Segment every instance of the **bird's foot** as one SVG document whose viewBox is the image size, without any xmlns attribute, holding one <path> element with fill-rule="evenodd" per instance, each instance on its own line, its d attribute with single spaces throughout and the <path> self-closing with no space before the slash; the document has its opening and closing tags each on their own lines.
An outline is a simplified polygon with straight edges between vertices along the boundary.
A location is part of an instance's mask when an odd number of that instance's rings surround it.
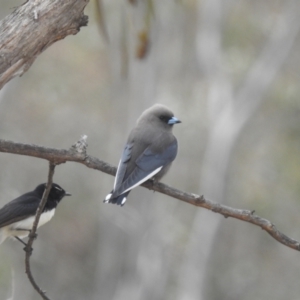
<svg viewBox="0 0 300 300">
<path fill-rule="evenodd" d="M 150 183 L 151 182 L 153 192 L 155 192 L 155 190 L 153 190 L 154 186 L 158 183 L 158 180 L 154 179 L 151 179 Z"/>
<path fill-rule="evenodd" d="M 23 249 L 27 254 L 28 252 L 30 256 L 31 255 L 33 250 L 33 248 L 31 247 L 21 239 L 17 236 L 14 237 L 25 246 Z"/>
</svg>

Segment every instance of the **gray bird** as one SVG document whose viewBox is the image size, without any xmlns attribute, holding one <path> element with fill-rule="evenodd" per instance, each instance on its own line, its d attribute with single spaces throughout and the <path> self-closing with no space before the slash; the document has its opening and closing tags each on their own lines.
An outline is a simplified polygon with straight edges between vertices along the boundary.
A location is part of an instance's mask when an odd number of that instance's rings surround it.
<svg viewBox="0 0 300 300">
<path fill-rule="evenodd" d="M 163 177 L 169 169 L 177 154 L 178 145 L 177 140 L 173 134 L 172 129 L 174 124 L 181 123 L 168 108 L 160 104 L 155 105 L 144 111 L 138 120 L 135 128 L 131 131 L 121 157 L 118 167 L 112 192 L 105 197 L 104 203 L 111 203 L 123 206 L 130 191 L 134 188 L 151 178 L 157 181 Z"/>
</svg>

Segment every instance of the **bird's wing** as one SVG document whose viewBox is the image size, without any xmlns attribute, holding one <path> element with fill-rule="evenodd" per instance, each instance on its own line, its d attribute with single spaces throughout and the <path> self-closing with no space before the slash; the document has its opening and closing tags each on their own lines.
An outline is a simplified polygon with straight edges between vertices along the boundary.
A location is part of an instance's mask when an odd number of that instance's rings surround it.
<svg viewBox="0 0 300 300">
<path fill-rule="evenodd" d="M 114 191 L 118 189 L 119 189 L 122 184 L 126 172 L 127 166 L 127 164 L 131 157 L 132 147 L 133 147 L 133 143 L 127 143 L 124 149 L 118 166 L 113 189 Z"/>
<path fill-rule="evenodd" d="M 35 215 L 40 200 L 38 197 L 26 194 L 25 194 L 8 203 L 0 209 L 0 228 L 11 224 L 16 222 L 27 218 L 27 217 Z"/>
<path fill-rule="evenodd" d="M 163 169 L 162 168 L 168 165 L 175 159 L 177 152 L 177 140 L 175 139 L 172 143 L 161 152 L 158 153 L 152 150 L 151 151 L 151 147 L 146 148 L 142 154 L 136 160 L 134 169 L 125 180 L 118 185 L 116 185 L 116 189 L 114 191 L 113 196 L 117 196 L 122 194 L 130 190 L 146 181 L 154 176 Z M 118 173 L 122 174 L 124 172 L 122 179 L 123 180 L 126 169 L 125 165 L 125 171 L 123 170 L 124 166 L 119 166 Z M 116 174 L 120 177 L 122 175 Z"/>
</svg>

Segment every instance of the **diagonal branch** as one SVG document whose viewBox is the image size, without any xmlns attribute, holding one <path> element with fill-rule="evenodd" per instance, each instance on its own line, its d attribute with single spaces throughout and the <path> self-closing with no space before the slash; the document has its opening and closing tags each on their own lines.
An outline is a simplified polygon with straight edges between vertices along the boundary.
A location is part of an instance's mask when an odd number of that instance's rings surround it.
<svg viewBox="0 0 300 300">
<path fill-rule="evenodd" d="M 143 186 L 154 190 L 185 202 L 196 206 L 205 208 L 213 212 L 218 213 L 222 215 L 226 218 L 230 217 L 253 224 L 260 227 L 264 230 L 275 239 L 279 242 L 293 249 L 300 251 L 300 242 L 289 237 L 279 231 L 272 222 L 255 214 L 255 211 L 234 208 L 221 204 L 205 199 L 204 196 L 199 196 L 199 195 L 182 191 L 169 186 L 162 183 L 155 183 L 152 188 L 152 182 L 148 180 Z"/>
<path fill-rule="evenodd" d="M 279 242 L 288 247 L 300 251 L 300 242 L 289 237 L 279 231 L 270 221 L 255 214 L 254 211 L 234 208 L 208 200 L 201 196 L 192 193 L 188 193 L 174 188 L 162 183 L 158 183 L 150 180 L 141 185 L 147 188 L 161 193 L 193 205 L 207 209 L 220 214 L 226 218 L 230 217 L 259 226 Z M 105 162 L 86 154 L 86 135 L 84 137 L 69 149 L 70 150 L 49 148 L 30 144 L 17 143 L 0 139 L 0 152 L 3 152 L 22 155 L 35 157 L 45 159 L 56 165 L 62 163 L 69 161 L 75 162 L 83 164 L 89 168 L 95 169 L 113 176 L 116 174 L 116 168 Z"/>
<path fill-rule="evenodd" d="M 55 168 L 55 164 L 54 164 L 50 162 L 49 165 L 48 180 L 47 185 L 40 203 L 37 209 L 35 218 L 32 229 L 31 229 L 28 240 L 27 245 L 24 249 L 26 253 L 25 258 L 25 271 L 29 279 L 29 280 L 36 291 L 40 294 L 42 298 L 46 300 L 50 300 L 46 295 L 46 293 L 39 287 L 34 278 L 31 271 L 30 262 L 30 257 L 32 253 L 32 247 L 34 240 L 36 237 L 36 232 L 37 228 L 40 218 L 42 212 L 47 201 L 48 196 L 52 185 L 52 181 L 54 173 Z"/>
</svg>

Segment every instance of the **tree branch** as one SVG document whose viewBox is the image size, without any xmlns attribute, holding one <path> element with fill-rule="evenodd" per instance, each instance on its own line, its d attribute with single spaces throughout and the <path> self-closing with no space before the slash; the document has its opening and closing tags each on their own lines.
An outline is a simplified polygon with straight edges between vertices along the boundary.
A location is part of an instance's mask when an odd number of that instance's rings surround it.
<svg viewBox="0 0 300 300">
<path fill-rule="evenodd" d="M 220 214 L 227 218 L 230 217 L 253 224 L 260 227 L 264 230 L 279 242 L 293 249 L 300 251 L 300 243 L 280 232 L 270 221 L 255 214 L 254 211 L 234 208 L 208 200 L 201 196 L 192 193 L 188 193 L 174 188 L 162 183 L 156 182 L 150 180 L 141 185 L 147 188 L 161 193 L 185 202 L 193 205 L 207 209 Z M 45 159 L 56 165 L 62 163 L 69 161 L 75 162 L 83 164 L 89 168 L 95 169 L 113 176 L 116 174 L 116 168 L 105 162 L 86 154 L 86 136 L 83 136 L 80 141 L 79 141 L 68 150 L 50 148 L 29 144 L 17 143 L 0 139 L 0 152 L 3 152 L 22 155 L 35 157 Z"/>
<path fill-rule="evenodd" d="M 76 35 L 82 26 L 86 26 L 89 18 L 82 13 L 89 0 L 42 0 L 29 0 L 16 9 L 9 15 L 0 22 L 0 89 L 10 80 L 16 76 L 20 76 L 27 71 L 38 56 L 51 45 L 55 42 L 62 39 L 71 34 Z"/>
<path fill-rule="evenodd" d="M 32 252 L 32 247 L 34 240 L 36 237 L 36 232 L 38 224 L 49 194 L 52 184 L 53 175 L 54 175 L 55 166 L 56 165 L 51 162 L 49 164 L 48 180 L 46 188 L 44 192 L 40 203 L 37 209 L 35 218 L 32 229 L 31 229 L 26 247 L 24 249 L 26 253 L 25 256 L 25 271 L 29 279 L 29 280 L 36 291 L 40 294 L 42 298 L 46 300 L 50 300 L 46 295 L 45 291 L 44 291 L 39 287 L 34 278 L 31 271 L 30 263 L 30 259 Z"/>
</svg>

